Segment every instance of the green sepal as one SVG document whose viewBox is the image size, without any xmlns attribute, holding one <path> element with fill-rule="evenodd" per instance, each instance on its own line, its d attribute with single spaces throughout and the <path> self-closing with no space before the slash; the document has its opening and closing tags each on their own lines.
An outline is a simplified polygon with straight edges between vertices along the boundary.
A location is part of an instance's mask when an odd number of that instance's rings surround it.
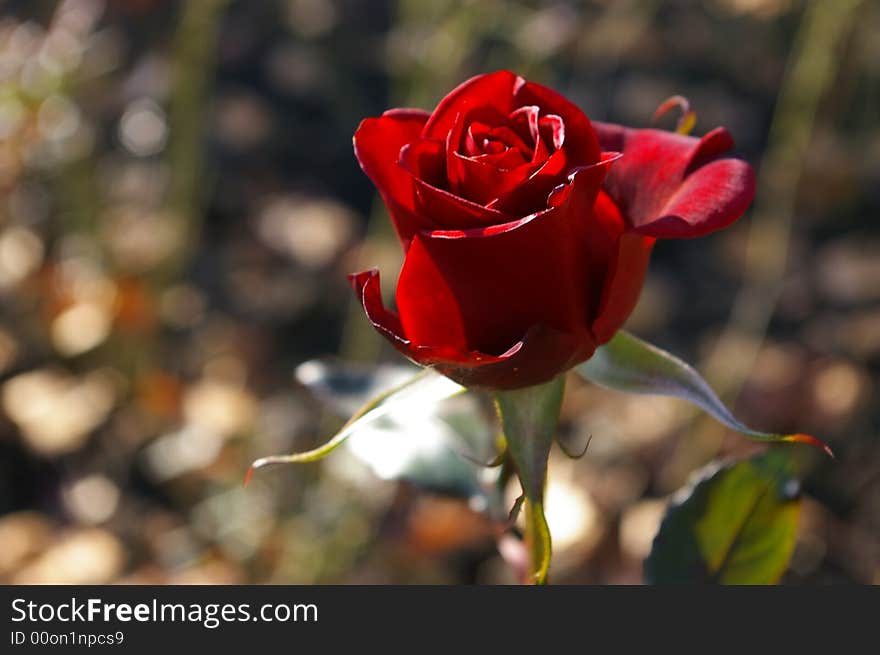
<svg viewBox="0 0 880 655">
<path fill-rule="evenodd" d="M 556 434 L 564 390 L 564 375 L 547 383 L 518 390 L 499 392 L 495 394 L 497 408 L 510 457 L 514 465 L 523 490 L 526 527 L 526 538 L 530 559 L 530 580 L 536 584 L 546 584 L 551 555 L 551 537 L 543 510 L 549 454 Z"/>
</svg>

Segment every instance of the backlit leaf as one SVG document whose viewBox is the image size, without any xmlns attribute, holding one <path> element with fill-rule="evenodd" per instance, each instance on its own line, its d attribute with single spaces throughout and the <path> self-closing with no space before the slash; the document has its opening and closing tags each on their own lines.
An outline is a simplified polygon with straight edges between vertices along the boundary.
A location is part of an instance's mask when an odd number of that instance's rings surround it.
<svg viewBox="0 0 880 655">
<path fill-rule="evenodd" d="M 363 404 L 331 439 L 321 446 L 306 452 L 265 457 L 254 462 L 251 471 L 273 464 L 314 462 L 321 459 L 332 452 L 353 435 L 369 431 L 392 432 L 408 423 L 404 417 L 434 417 L 436 403 L 465 391 L 463 387 L 427 368 L 394 384 Z M 373 379 L 354 381 L 354 375 L 347 376 L 336 368 L 310 361 L 309 375 L 305 376 L 298 374 L 300 381 L 317 390 L 326 400 L 333 395 L 332 390 L 335 384 L 345 391 L 338 396 L 349 394 L 347 398 L 336 397 L 337 410 L 358 395 L 358 390 L 376 391 L 377 384 Z M 386 382 L 400 377 L 399 372 L 386 375 L 387 371 L 379 377 Z M 420 426 L 409 425 L 409 430 L 418 431 Z"/>
<path fill-rule="evenodd" d="M 678 397 L 698 406 L 729 428 L 755 440 L 767 442 L 791 442 L 806 443 L 821 448 L 829 455 L 833 457 L 831 450 L 823 442 L 807 434 L 777 434 L 753 430 L 736 419 L 698 372 L 685 362 L 667 352 L 623 331 L 618 331 L 611 341 L 598 348 L 591 359 L 577 367 L 577 371 L 586 379 L 606 388 L 632 393 L 653 394 Z"/>
</svg>

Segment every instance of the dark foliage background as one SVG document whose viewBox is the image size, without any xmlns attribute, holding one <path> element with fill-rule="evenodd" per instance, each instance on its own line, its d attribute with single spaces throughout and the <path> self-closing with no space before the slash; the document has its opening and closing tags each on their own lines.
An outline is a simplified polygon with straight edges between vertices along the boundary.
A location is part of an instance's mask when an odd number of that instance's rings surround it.
<svg viewBox="0 0 880 655">
<path fill-rule="evenodd" d="M 421 492 L 412 484 L 384 480 L 353 454 L 339 451 L 324 463 L 266 470 L 246 490 L 240 483 L 253 458 L 316 446 L 341 424 L 292 378 L 297 365 L 334 354 L 349 362 L 399 362 L 354 307 L 344 273 L 378 264 L 390 291 L 401 257 L 373 189 L 353 158 L 350 139 L 360 119 L 393 106 L 432 107 L 446 91 L 472 74 L 505 67 L 564 92 L 595 118 L 645 126 L 659 103 L 672 94 L 686 95 L 699 116 L 697 134 L 725 124 L 759 172 L 759 196 L 747 217 L 725 232 L 697 241 L 665 242 L 656 249 L 647 286 L 629 328 L 695 363 L 749 423 L 766 429 L 808 431 L 829 441 L 839 455 L 836 464 L 816 458 L 807 482 L 798 540 L 787 583 L 880 581 L 880 412 L 877 400 L 880 359 L 880 128 L 880 6 L 851 0 L 567 1 L 282 0 L 173 2 L 161 0 L 7 0 L 0 5 L 0 580 L 7 582 L 293 583 L 510 582 L 513 576 L 495 548 L 496 528 L 465 502 Z M 594 435 L 587 456 L 574 463 L 556 454 L 551 462 L 550 523 L 556 537 L 555 582 L 636 583 L 668 497 L 704 462 L 755 449 L 675 401 L 613 394 L 571 380 L 562 427 L 575 440 Z"/>
</svg>

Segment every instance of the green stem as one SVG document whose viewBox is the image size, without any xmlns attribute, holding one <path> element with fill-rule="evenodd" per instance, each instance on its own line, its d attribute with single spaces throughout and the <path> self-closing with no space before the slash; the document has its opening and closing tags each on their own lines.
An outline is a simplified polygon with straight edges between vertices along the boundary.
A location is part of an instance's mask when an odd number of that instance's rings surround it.
<svg viewBox="0 0 880 655">
<path fill-rule="evenodd" d="M 550 531 L 544 515 L 543 502 L 534 502 L 527 497 L 524 502 L 526 530 L 525 537 L 530 566 L 528 582 L 538 585 L 546 585 L 548 576 L 552 551 L 552 544 Z"/>
<path fill-rule="evenodd" d="M 544 513 L 544 500 L 549 454 L 556 432 L 564 390 L 564 375 L 547 383 L 527 388 L 495 393 L 496 403 L 509 453 L 521 484 L 525 498 L 526 544 L 529 557 L 529 570 L 527 582 L 538 584 L 546 584 L 551 556 L 551 537 Z"/>
</svg>

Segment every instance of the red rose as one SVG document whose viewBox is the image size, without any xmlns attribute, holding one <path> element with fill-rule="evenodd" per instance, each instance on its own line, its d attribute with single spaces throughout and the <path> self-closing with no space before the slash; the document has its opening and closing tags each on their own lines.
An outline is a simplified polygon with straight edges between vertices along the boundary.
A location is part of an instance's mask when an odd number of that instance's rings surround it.
<svg viewBox="0 0 880 655">
<path fill-rule="evenodd" d="M 553 91 L 505 71 L 474 77 L 448 94 L 432 113 L 399 108 L 361 122 L 353 141 L 361 167 L 379 189 L 406 253 L 396 292 L 397 315 L 383 306 L 376 269 L 349 276 L 372 324 L 406 356 L 471 388 L 510 389 L 544 383 L 591 356 L 597 346 L 609 340 L 632 311 L 641 289 L 654 239 L 700 236 L 730 224 L 745 211 L 754 194 L 754 176 L 747 163 L 721 156 L 734 145 L 722 127 L 699 139 L 662 131 L 591 122 L 578 107 Z"/>
</svg>

